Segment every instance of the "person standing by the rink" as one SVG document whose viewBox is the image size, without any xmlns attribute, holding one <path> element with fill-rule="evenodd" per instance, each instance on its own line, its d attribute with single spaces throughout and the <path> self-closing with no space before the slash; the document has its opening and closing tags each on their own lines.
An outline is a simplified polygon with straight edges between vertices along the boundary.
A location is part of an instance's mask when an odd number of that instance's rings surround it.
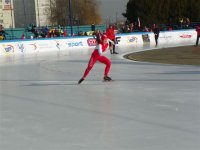
<svg viewBox="0 0 200 150">
<path fill-rule="evenodd" d="M 107 37 L 115 43 L 115 35 L 114 30 L 112 25 L 109 25 L 109 26 L 106 31 L 106 33 Z M 115 50 L 115 45 L 114 45 L 110 42 L 109 41 L 109 45 L 110 53 L 113 54 L 118 54 Z"/>
<path fill-rule="evenodd" d="M 114 46 L 114 42 L 109 39 L 108 38 L 106 35 L 102 35 L 100 40 L 99 43 L 97 41 L 97 45 L 91 56 L 90 61 L 89 59 L 88 65 L 83 76 L 78 82 L 79 85 L 85 78 L 86 78 L 90 71 L 93 67 L 96 62 L 97 61 L 98 61 L 105 64 L 106 65 L 104 73 L 104 81 L 111 81 L 112 79 L 108 76 L 110 69 L 111 64 L 109 59 L 107 57 L 103 56 L 104 51 L 105 52 L 109 45 L 108 42 L 111 42 Z"/>
<path fill-rule="evenodd" d="M 197 26 L 196 30 L 197 34 L 197 36 L 196 45 L 194 46 L 198 46 L 200 35 L 200 26 Z"/>
<path fill-rule="evenodd" d="M 4 30 L 4 29 L 3 25 L 0 25 L 0 40 L 5 40 L 6 38 L 5 34 L 6 35 L 7 34 Z"/>
<path fill-rule="evenodd" d="M 160 31 L 159 27 L 155 24 L 153 26 L 153 30 L 155 38 L 156 46 L 158 45 L 158 40 Z"/>
</svg>

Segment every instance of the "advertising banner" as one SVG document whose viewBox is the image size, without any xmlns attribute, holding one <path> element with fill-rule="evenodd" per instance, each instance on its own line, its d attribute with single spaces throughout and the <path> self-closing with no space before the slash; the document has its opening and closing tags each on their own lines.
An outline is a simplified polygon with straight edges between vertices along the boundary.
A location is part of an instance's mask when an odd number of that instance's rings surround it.
<svg viewBox="0 0 200 150">
<path fill-rule="evenodd" d="M 22 54 L 22 55 L 26 53 L 29 54 L 34 53 L 56 51 L 69 51 L 74 53 L 78 52 L 80 53 L 81 52 L 85 53 L 92 49 L 97 45 L 96 40 L 94 37 L 90 36 L 86 36 L 82 37 L 62 38 L 41 39 L 25 40 L 5 41 L 1 41 L 0 46 L 0 55 L 5 55 Z M 158 41 L 158 45 L 164 44 L 163 45 L 163 46 L 178 45 L 186 45 L 193 44 L 195 43 L 197 34 L 195 30 L 184 30 L 182 31 L 174 31 L 160 32 L 159 38 Z M 116 37 L 116 46 L 144 46 L 155 45 L 155 41 L 154 34 L 151 32 L 140 32 L 142 33 L 122 34 L 117 34 Z"/>
</svg>

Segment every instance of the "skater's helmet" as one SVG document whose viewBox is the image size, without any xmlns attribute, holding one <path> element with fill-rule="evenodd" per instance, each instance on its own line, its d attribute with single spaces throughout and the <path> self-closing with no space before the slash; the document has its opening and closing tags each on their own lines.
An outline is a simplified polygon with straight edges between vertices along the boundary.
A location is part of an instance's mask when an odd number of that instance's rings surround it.
<svg viewBox="0 0 200 150">
<path fill-rule="evenodd" d="M 108 38 L 106 34 L 103 34 L 101 38 L 102 43 L 105 39 L 109 39 Z"/>
</svg>

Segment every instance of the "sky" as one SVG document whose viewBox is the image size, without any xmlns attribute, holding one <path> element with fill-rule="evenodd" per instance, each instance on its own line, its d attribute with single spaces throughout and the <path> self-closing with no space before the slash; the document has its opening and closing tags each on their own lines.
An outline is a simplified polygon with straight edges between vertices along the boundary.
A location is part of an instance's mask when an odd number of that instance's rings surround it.
<svg viewBox="0 0 200 150">
<path fill-rule="evenodd" d="M 102 18 L 105 23 L 106 19 L 108 21 L 110 20 L 112 22 L 117 20 L 115 19 L 119 20 L 123 19 L 123 16 L 121 14 L 126 11 L 126 5 L 128 1 L 129 0 L 98 0 L 96 1 L 100 2 L 100 11 Z"/>
</svg>

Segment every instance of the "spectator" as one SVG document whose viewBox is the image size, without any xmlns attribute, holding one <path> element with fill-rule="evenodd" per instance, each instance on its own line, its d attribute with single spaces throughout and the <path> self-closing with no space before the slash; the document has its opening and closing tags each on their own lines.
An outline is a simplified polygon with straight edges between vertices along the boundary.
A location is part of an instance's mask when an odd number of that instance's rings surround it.
<svg viewBox="0 0 200 150">
<path fill-rule="evenodd" d="M 188 18 L 186 18 L 186 27 L 188 28 L 190 25 L 190 19 Z"/>
<path fill-rule="evenodd" d="M 60 33 L 61 35 L 60 30 L 59 28 L 55 28 L 54 33 L 55 38 L 56 37 L 60 37 Z"/>
<path fill-rule="evenodd" d="M 109 25 L 109 26 L 106 31 L 106 34 L 109 39 L 114 42 L 114 43 L 113 45 L 110 41 L 109 44 L 110 53 L 113 54 L 119 54 L 115 51 L 115 42 L 116 44 L 115 39 L 115 35 L 114 30 L 112 25 Z"/>
<path fill-rule="evenodd" d="M 149 32 L 149 30 L 145 25 L 144 30 L 144 32 Z"/>
<path fill-rule="evenodd" d="M 182 28 L 183 22 L 184 21 L 183 18 L 179 18 L 179 20 L 181 28 Z"/>
<path fill-rule="evenodd" d="M 20 38 L 21 39 L 23 39 L 21 40 L 25 39 L 25 37 L 24 33 L 23 33 Z"/>
<path fill-rule="evenodd" d="M 130 32 L 134 32 L 134 24 L 132 22 L 129 26 Z"/>
<path fill-rule="evenodd" d="M 94 31 L 95 31 L 95 26 L 94 22 L 91 26 L 91 30 Z"/>
<path fill-rule="evenodd" d="M 41 32 L 40 30 L 40 35 L 42 38 L 46 38 L 46 36 L 45 31 L 46 33 L 45 28 L 42 28 Z"/>
<path fill-rule="evenodd" d="M 88 36 L 87 32 L 84 32 L 84 36 Z"/>
<path fill-rule="evenodd" d="M 65 29 L 64 28 L 63 37 L 66 37 L 67 35 L 67 30 Z"/>
<path fill-rule="evenodd" d="M 49 31 L 50 37 L 55 37 L 55 28 L 51 27 Z"/>
<path fill-rule="evenodd" d="M 172 26 L 169 26 L 168 29 L 170 31 L 174 30 L 173 29 Z"/>
<path fill-rule="evenodd" d="M 4 30 L 3 25 L 0 25 L 0 40 L 5 40 L 6 39 L 5 35 L 7 34 Z"/>
<path fill-rule="evenodd" d="M 121 33 L 126 33 L 126 26 L 124 25 L 122 25 L 121 29 Z"/>
<path fill-rule="evenodd" d="M 129 25 L 126 25 L 126 32 L 129 33 L 130 33 L 130 29 Z"/>
<path fill-rule="evenodd" d="M 155 24 L 153 26 L 153 30 L 155 37 L 156 47 L 158 44 L 158 40 L 160 31 L 159 27 Z"/>
<path fill-rule="evenodd" d="M 200 35 L 200 26 L 197 26 L 196 28 L 197 36 L 196 45 L 194 46 L 198 46 Z"/>
<path fill-rule="evenodd" d="M 44 28 L 44 32 L 46 36 L 47 37 L 49 30 L 48 26 L 47 26 Z"/>
</svg>

